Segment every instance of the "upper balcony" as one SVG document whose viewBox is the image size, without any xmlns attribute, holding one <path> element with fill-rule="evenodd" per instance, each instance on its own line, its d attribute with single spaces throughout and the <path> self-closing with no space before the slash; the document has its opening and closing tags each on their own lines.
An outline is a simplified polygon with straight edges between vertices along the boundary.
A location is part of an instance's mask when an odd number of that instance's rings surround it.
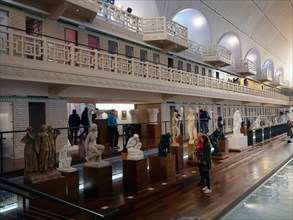
<svg viewBox="0 0 293 220">
<path fill-rule="evenodd" d="M 186 50 L 188 47 L 188 29 L 185 27 L 173 21 L 166 19 L 166 17 L 160 17 L 156 18 L 142 18 L 142 27 L 143 41 L 149 44 L 162 49 L 163 51 L 180 52 Z"/>
<path fill-rule="evenodd" d="M 232 64 L 231 53 L 231 51 L 220 45 L 208 45 L 202 47 L 202 58 L 203 62 L 207 63 L 215 67 L 223 67 L 228 66 Z"/>
<path fill-rule="evenodd" d="M 247 59 L 243 60 L 236 60 L 234 66 L 235 64 L 235 72 L 239 73 L 240 74 L 245 77 L 250 76 L 255 76 L 256 74 L 256 70 L 255 63 Z"/>
<path fill-rule="evenodd" d="M 269 69 L 262 69 L 261 73 L 258 73 L 256 76 L 257 80 L 261 81 L 262 82 L 272 82 L 273 78 L 272 77 L 272 71 Z"/>
<path fill-rule="evenodd" d="M 62 40 L 53 39 L 45 36 L 39 37 L 28 35 L 24 32 L 17 31 L 12 29 L 4 30 L 0 28 L 0 44 L 1 66 L 0 79 L 39 82 L 54 84 L 78 86 L 87 86 L 105 88 L 112 88 L 133 91 L 140 91 L 153 92 L 165 94 L 179 94 L 185 96 L 198 96 L 223 99 L 245 101 L 264 103 L 272 103 L 288 105 L 289 101 L 289 97 L 278 93 L 236 84 L 210 77 L 200 75 L 150 62 L 97 50 L 86 47 L 67 43 Z"/>
<path fill-rule="evenodd" d="M 275 87 L 283 86 L 284 84 L 284 77 L 281 75 L 279 75 L 275 77 L 271 83 L 272 86 Z"/>
<path fill-rule="evenodd" d="M 14 0 L 14 4 L 27 7 L 28 6 L 47 12 L 50 19 L 57 20 L 61 16 L 80 21 L 84 21 L 92 23 L 95 18 L 97 14 L 97 12 L 100 6 L 98 0 L 85 0 L 81 1 L 71 0 L 30 0 L 31 1 L 23 0 Z"/>
</svg>

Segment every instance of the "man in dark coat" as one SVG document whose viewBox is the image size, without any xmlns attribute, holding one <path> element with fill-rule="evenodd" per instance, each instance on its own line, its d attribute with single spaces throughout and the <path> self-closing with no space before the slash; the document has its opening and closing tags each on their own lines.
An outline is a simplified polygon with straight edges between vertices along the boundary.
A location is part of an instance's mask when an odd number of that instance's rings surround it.
<svg viewBox="0 0 293 220">
<path fill-rule="evenodd" d="M 79 128 L 81 121 L 79 115 L 77 114 L 75 108 L 73 111 L 72 109 L 72 113 L 69 117 L 68 123 L 70 128 L 71 142 L 70 140 L 71 146 L 73 141 L 76 146 L 77 144 L 77 134 L 79 130 Z"/>
</svg>

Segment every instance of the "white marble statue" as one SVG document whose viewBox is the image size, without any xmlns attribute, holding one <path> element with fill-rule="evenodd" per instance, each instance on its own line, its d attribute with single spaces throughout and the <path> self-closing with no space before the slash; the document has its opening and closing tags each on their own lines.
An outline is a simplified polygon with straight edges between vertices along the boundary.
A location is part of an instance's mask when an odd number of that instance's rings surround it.
<svg viewBox="0 0 293 220">
<path fill-rule="evenodd" d="M 261 123 L 261 119 L 259 115 L 257 118 L 253 123 L 252 128 L 255 129 L 261 128 L 261 124 L 259 123 Z"/>
<path fill-rule="evenodd" d="M 193 109 L 190 107 L 188 112 L 187 121 L 187 129 L 189 137 L 189 144 L 194 144 L 194 142 L 197 138 L 197 131 L 194 125 L 195 121 L 195 118 Z"/>
<path fill-rule="evenodd" d="M 126 147 L 128 152 L 127 159 L 128 160 L 138 160 L 143 159 L 143 152 L 139 149 L 141 149 L 142 143 L 140 141 L 139 136 L 138 134 L 134 134 L 133 137 L 132 137 L 128 140 L 127 145 Z"/>
<path fill-rule="evenodd" d="M 59 168 L 58 166 L 57 170 L 65 172 L 71 172 L 76 171 L 76 168 L 71 167 L 71 165 L 72 157 L 68 157 L 68 146 L 65 146 L 61 148 L 59 152 Z"/>
<path fill-rule="evenodd" d="M 103 145 L 95 143 L 98 136 L 97 126 L 96 124 L 92 124 L 90 128 L 90 131 L 87 136 L 85 142 L 85 148 L 86 156 L 85 158 L 87 162 L 84 164 L 87 166 L 91 166 L 98 167 L 108 165 L 108 162 L 104 161 L 102 161 L 102 155 L 105 149 L 105 148 Z"/>
<path fill-rule="evenodd" d="M 238 134 L 242 133 L 240 132 L 241 124 L 242 120 L 241 115 L 239 110 L 236 110 L 233 116 L 233 134 Z"/>
<path fill-rule="evenodd" d="M 179 134 L 178 121 L 179 121 L 177 117 L 177 112 L 175 112 L 173 113 L 172 122 L 172 145 L 179 145 L 176 140 L 176 138 L 177 138 Z"/>
</svg>

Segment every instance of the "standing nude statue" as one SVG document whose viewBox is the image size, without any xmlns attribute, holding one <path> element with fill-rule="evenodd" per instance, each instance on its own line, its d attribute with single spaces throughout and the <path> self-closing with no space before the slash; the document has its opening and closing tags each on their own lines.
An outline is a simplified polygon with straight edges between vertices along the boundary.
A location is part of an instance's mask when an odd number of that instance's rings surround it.
<svg viewBox="0 0 293 220">
<path fill-rule="evenodd" d="M 178 144 L 176 140 L 179 134 L 178 121 L 179 121 L 177 117 L 177 112 L 175 112 L 173 113 L 172 124 L 172 133 L 173 131 L 172 138 L 172 143 L 177 144 Z"/>
<path fill-rule="evenodd" d="M 195 119 L 194 112 L 192 108 L 190 106 L 187 118 L 187 127 L 189 138 L 189 142 L 190 144 L 194 144 L 194 142 L 197 138 L 197 132 L 195 126 L 194 127 Z"/>
</svg>

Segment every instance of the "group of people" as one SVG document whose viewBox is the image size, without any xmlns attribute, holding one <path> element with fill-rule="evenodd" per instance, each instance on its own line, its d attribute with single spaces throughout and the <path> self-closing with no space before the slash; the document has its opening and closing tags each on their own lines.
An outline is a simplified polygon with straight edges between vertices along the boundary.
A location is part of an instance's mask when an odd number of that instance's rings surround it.
<svg viewBox="0 0 293 220">
<path fill-rule="evenodd" d="M 95 109 L 95 113 L 91 114 L 88 107 L 85 107 L 80 118 L 75 109 L 72 110 L 72 114 L 70 115 L 68 120 L 68 124 L 70 128 L 70 141 L 71 145 L 77 145 L 77 143 L 78 139 L 82 139 L 83 137 L 87 137 L 89 133 L 89 128 L 90 124 L 94 123 L 97 117 L 98 112 L 98 108 Z M 117 126 L 117 122 L 114 108 L 109 112 L 108 117 L 108 121 L 110 141 L 110 149 L 114 148 L 118 148 L 118 139 L 119 135 Z M 83 127 L 83 131 L 78 136 L 79 129 L 81 124 Z M 90 122 L 89 115 L 91 118 L 91 123 Z"/>
</svg>

